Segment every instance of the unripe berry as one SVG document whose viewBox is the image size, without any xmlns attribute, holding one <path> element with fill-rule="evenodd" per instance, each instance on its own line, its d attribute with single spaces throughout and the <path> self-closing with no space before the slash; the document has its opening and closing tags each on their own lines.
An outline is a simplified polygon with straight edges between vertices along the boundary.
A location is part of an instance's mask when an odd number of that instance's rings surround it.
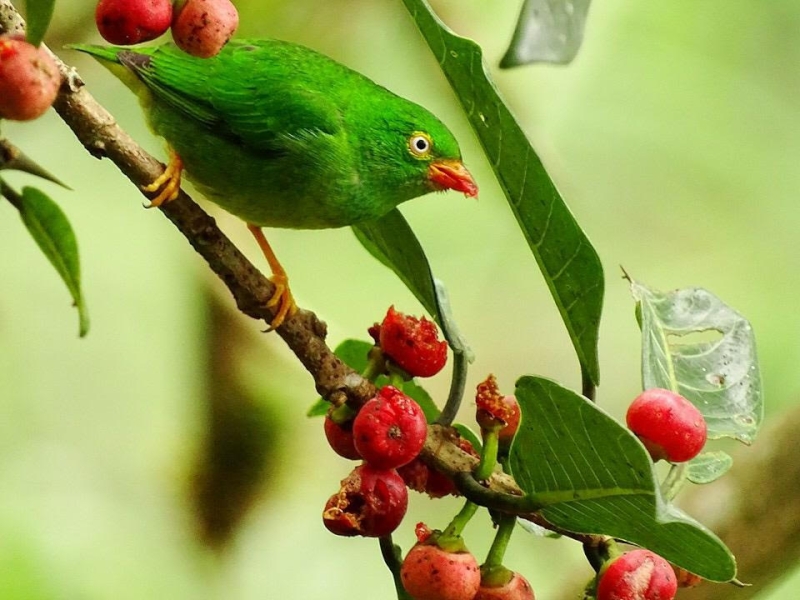
<svg viewBox="0 0 800 600">
<path fill-rule="evenodd" d="M 416 600 L 473 600 L 480 586 L 480 571 L 476 559 L 468 552 L 450 553 L 435 545 L 427 544 L 417 544 L 409 552 L 403 562 L 400 572 L 401 580 L 406 591 Z"/>
<path fill-rule="evenodd" d="M 95 18 L 98 30 L 103 38 L 110 43 L 126 45 L 137 44 L 155 39 L 163 34 L 169 29 L 172 19 L 172 4 L 170 0 L 100 0 L 96 7 Z"/>
<path fill-rule="evenodd" d="M 419 453 L 424 445 L 427 432 L 427 424 L 423 411 L 415 401 L 392 386 L 385 386 L 378 392 L 377 396 L 367 402 L 360 410 L 353 422 L 353 431 L 355 448 L 367 463 L 375 467 L 385 469 L 396 468 L 412 461 Z"/>
<path fill-rule="evenodd" d="M 238 13 L 234 5 L 228 0 L 186 0 L 183 5 L 177 7 L 172 24 L 172 33 L 175 43 L 184 51 L 191 55 L 203 58 L 208 58 L 217 55 L 231 38 L 238 27 L 239 19 Z"/>
<path fill-rule="evenodd" d="M 338 455 L 351 460 L 360 460 L 361 456 L 355 448 L 352 428 L 353 422 L 352 420 L 339 424 L 332 419 L 330 415 L 326 415 L 324 422 L 324 431 L 330 446 Z"/>
<path fill-rule="evenodd" d="M 60 87 L 61 79 L 56 63 L 43 47 L 36 47 L 20 39 L 12 37 L 0 38 L 0 118 L 24 121 L 35 119 L 43 114 L 53 103 Z"/>
<path fill-rule="evenodd" d="M 323 514 L 323 521 L 326 528 L 336 535 L 349 536 L 382 537 L 393 532 L 401 522 L 406 513 L 408 498 L 407 490 L 401 477 L 393 470 L 380 470 L 365 464 L 354 469 L 341 483 L 341 490 L 327 501 Z"/>
<path fill-rule="evenodd" d="M 444 367 L 447 357 L 447 343 L 439 340 L 436 325 L 423 317 L 419 319 L 405 315 L 396 311 L 392 305 L 388 311 L 380 327 L 378 334 L 381 349 L 395 364 L 412 376 L 429 377 L 438 373 Z"/>
<path fill-rule="evenodd" d="M 677 591 L 677 583 L 674 571 L 666 560 L 650 551 L 643 549 L 638 549 L 626 553 L 615 559 L 601 570 L 597 587 L 596 600 L 673 600 Z"/>
<path fill-rule="evenodd" d="M 527 580 L 520 574 L 515 572 L 509 582 L 502 586 L 496 587 L 491 587 L 481 586 L 474 600 L 535 600 L 535 596 L 532 588 Z"/>
<path fill-rule="evenodd" d="M 705 444 L 707 437 L 707 429 L 704 417 L 694 405 L 682 396 L 669 390 L 658 388 L 644 390 L 634 401 L 627 411 L 626 422 L 631 431 L 637 435 L 650 453 L 654 461 L 662 459 L 677 463 L 690 460 L 699 454 Z"/>
</svg>

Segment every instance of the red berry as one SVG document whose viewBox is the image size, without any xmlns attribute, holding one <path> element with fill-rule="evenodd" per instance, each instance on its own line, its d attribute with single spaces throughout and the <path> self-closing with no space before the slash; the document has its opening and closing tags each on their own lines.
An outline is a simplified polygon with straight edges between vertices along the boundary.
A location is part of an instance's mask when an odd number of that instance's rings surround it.
<svg viewBox="0 0 800 600">
<path fill-rule="evenodd" d="M 102 37 L 110 43 L 128 45 L 137 44 L 155 39 L 165 33 L 170 26 L 173 12 L 171 0 L 100 0 L 96 8 L 95 17 L 97 27 Z"/>
<path fill-rule="evenodd" d="M 396 311 L 392 305 L 388 311 L 380 327 L 379 337 L 381 349 L 398 366 L 412 376 L 429 377 L 438 373 L 445 366 L 447 355 L 447 343 L 438 339 L 438 333 L 434 323 L 424 318 L 418 319 Z"/>
<path fill-rule="evenodd" d="M 175 15 L 172 23 L 172 33 L 175 43 L 184 51 L 194 56 L 208 58 L 217 55 L 231 38 L 238 27 L 239 19 L 238 13 L 234 5 L 228 0 L 185 0 L 184 4 L 176 9 Z"/>
<path fill-rule="evenodd" d="M 416 600 L 473 600 L 480 586 L 480 571 L 476 559 L 468 552 L 449 553 L 435 545 L 417 544 L 408 553 L 401 566 L 400 575 L 405 590 Z"/>
<path fill-rule="evenodd" d="M 510 445 L 514 438 L 519 427 L 521 413 L 517 398 L 513 395 L 507 395 L 503 397 L 502 401 L 508 410 L 506 418 L 506 425 L 500 431 L 498 435 L 501 447 Z"/>
<path fill-rule="evenodd" d="M 597 587 L 597 600 L 673 600 L 677 591 L 677 583 L 674 571 L 666 560 L 654 553 L 644 549 L 637 549 L 621 555 L 601 570 Z"/>
<path fill-rule="evenodd" d="M 353 424 L 352 420 L 346 422 L 341 424 L 337 423 L 327 414 L 324 420 L 324 432 L 331 448 L 339 455 L 345 458 L 353 460 L 360 460 L 361 456 L 355 448 L 352 428 Z"/>
<path fill-rule="evenodd" d="M 341 483 L 341 490 L 329 498 L 323 512 L 323 523 L 335 535 L 377 537 L 387 535 L 396 529 L 405 515 L 408 501 L 408 493 L 401 477 L 393 470 L 380 470 L 365 464 L 354 469 Z"/>
<path fill-rule="evenodd" d="M 535 600 L 535 596 L 532 588 L 527 580 L 520 574 L 515 572 L 509 582 L 504 585 L 497 587 L 491 587 L 481 586 L 474 600 Z"/>
<path fill-rule="evenodd" d="M 455 485 L 449 478 L 440 472 L 430 467 L 418 458 L 409 463 L 397 468 L 398 472 L 408 487 L 413 490 L 422 493 L 426 493 L 432 498 L 440 498 L 449 495 L 457 495 L 459 494 Z"/>
<path fill-rule="evenodd" d="M 20 39 L 13 37 L 0 38 L 0 118 L 23 121 L 35 119 L 43 114 L 52 104 L 56 97 L 62 80 L 55 62 L 43 47 L 36 47 Z"/>
<path fill-rule="evenodd" d="M 707 429 L 704 417 L 694 405 L 682 396 L 669 390 L 656 388 L 646 390 L 635 399 L 628 409 L 626 418 L 627 424 L 631 431 L 638 436 L 650 453 L 654 461 L 665 459 L 671 462 L 684 462 L 690 460 L 699 454 L 705 444 L 707 437 Z"/>
<path fill-rule="evenodd" d="M 353 431 L 355 447 L 366 462 L 375 467 L 385 469 L 396 468 L 412 461 L 419 453 L 424 445 L 427 433 L 427 424 L 423 411 L 416 402 L 392 386 L 385 386 L 378 392 L 377 396 L 367 402 L 360 410 L 353 422 Z"/>
</svg>

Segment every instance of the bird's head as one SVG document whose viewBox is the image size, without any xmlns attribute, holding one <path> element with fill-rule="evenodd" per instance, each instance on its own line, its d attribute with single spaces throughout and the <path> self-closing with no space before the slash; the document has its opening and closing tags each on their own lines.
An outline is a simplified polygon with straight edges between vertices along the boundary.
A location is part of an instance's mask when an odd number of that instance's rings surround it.
<svg viewBox="0 0 800 600">
<path fill-rule="evenodd" d="M 394 97 L 387 110 L 373 112 L 369 137 L 362 140 L 362 151 L 370 168 L 370 177 L 384 189 L 392 189 L 395 194 L 394 202 L 400 202 L 435 191 L 453 190 L 464 194 L 468 197 L 477 197 L 478 188 L 472 176 L 463 164 L 459 145 L 450 130 L 437 118 L 424 108 L 401 98 Z"/>
</svg>

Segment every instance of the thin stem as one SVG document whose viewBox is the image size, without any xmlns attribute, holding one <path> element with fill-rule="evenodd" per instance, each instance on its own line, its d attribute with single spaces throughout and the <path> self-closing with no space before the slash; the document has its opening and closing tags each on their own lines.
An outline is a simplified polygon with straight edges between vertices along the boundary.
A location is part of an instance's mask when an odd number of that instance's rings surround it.
<svg viewBox="0 0 800 600">
<path fill-rule="evenodd" d="M 387 535 L 379 538 L 379 543 L 382 556 L 393 577 L 398 600 L 413 600 L 404 587 L 400 575 L 400 570 L 402 563 L 401 558 L 401 550 L 399 546 L 393 543 L 391 535 Z"/>
<path fill-rule="evenodd" d="M 397 371 L 393 369 L 390 369 L 389 376 L 389 384 L 398 389 L 402 391 L 403 385 L 405 380 L 402 374 Z"/>
<path fill-rule="evenodd" d="M 0 178 L 0 194 L 8 200 L 13 206 L 19 210 L 23 209 L 22 208 L 22 199 L 19 193 L 9 186 Z"/>
<path fill-rule="evenodd" d="M 386 367 L 383 356 L 379 349 L 374 348 L 369 352 L 368 361 L 362 373 L 361 372 L 362 377 L 374 383 L 378 376 L 384 372 Z"/>
<path fill-rule="evenodd" d="M 483 435 L 484 441 L 481 453 L 481 459 L 479 464 L 474 471 L 474 477 L 479 481 L 483 481 L 489 478 L 494 471 L 496 465 L 499 446 L 499 427 L 491 429 L 482 431 Z"/>
<path fill-rule="evenodd" d="M 502 566 L 505 553 L 510 539 L 516 524 L 516 515 L 503 514 L 500 518 L 498 524 L 498 529 L 483 566 L 489 569 Z"/>
<path fill-rule="evenodd" d="M 442 537 L 446 538 L 460 536 L 467 524 L 477 511 L 478 505 L 468 500 L 467 500 L 463 507 L 443 532 Z"/>
<path fill-rule="evenodd" d="M 454 351 L 453 358 L 453 367 L 451 379 L 451 384 L 448 397 L 442 411 L 436 421 L 440 425 L 447 426 L 451 425 L 457 414 L 461 404 L 466 384 L 469 360 L 465 352 L 458 351 Z"/>
</svg>

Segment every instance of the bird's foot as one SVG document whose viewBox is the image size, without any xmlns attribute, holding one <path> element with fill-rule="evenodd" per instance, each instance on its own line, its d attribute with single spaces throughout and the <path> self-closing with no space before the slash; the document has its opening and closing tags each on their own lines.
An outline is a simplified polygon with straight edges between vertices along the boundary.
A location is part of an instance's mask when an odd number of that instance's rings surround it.
<svg viewBox="0 0 800 600">
<path fill-rule="evenodd" d="M 283 274 L 276 274 L 269 278 L 275 286 L 275 291 L 266 305 L 269 308 L 278 308 L 277 312 L 271 322 L 267 332 L 277 329 L 288 318 L 292 316 L 297 312 L 298 308 L 288 285 L 288 278 Z"/>
<path fill-rule="evenodd" d="M 158 207 L 171 201 L 177 198 L 180 192 L 181 178 L 183 168 L 183 164 L 179 155 L 171 150 L 169 162 L 162 174 L 151 183 L 140 188 L 146 192 L 152 193 L 159 192 L 145 207 L 150 208 Z"/>
</svg>

